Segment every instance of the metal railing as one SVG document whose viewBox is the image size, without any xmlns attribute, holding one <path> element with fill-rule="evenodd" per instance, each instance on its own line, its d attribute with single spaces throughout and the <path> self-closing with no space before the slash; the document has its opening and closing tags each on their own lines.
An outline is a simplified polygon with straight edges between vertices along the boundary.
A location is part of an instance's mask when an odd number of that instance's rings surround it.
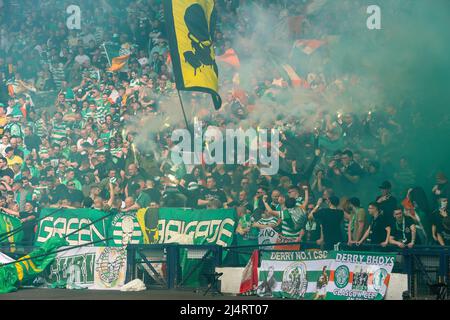
<svg viewBox="0 0 450 320">
<path fill-rule="evenodd" d="M 141 277 L 149 283 L 151 288 L 178 289 L 184 288 L 191 279 L 203 274 L 198 269 L 207 267 L 210 273 L 217 267 L 244 267 L 249 260 L 254 250 L 273 250 L 274 244 L 238 246 L 223 247 L 215 245 L 205 245 L 155 244 L 151 245 L 127 245 L 127 282 L 134 279 Z M 402 249 L 395 246 L 382 247 L 378 245 L 347 246 L 346 244 L 341 244 L 335 249 L 342 251 L 379 252 L 395 253 L 397 257 L 393 272 L 406 274 L 408 278 L 408 295 L 412 298 L 420 299 L 427 298 L 435 298 L 445 299 L 448 295 L 448 284 L 450 277 L 450 247 L 430 246 L 418 245 L 411 248 Z M 14 246 L 2 245 L 0 251 L 15 259 L 31 252 L 35 247 Z M 322 250 L 323 248 L 314 243 L 293 243 L 281 245 L 300 245 L 300 250 Z M 191 263 L 189 270 L 182 270 L 182 258 L 196 262 Z M 239 253 L 242 259 L 239 261 Z"/>
<path fill-rule="evenodd" d="M 401 248 L 391 245 L 384 247 L 377 245 L 371 245 L 349 246 L 346 244 L 340 244 L 333 249 L 340 251 L 378 252 L 393 253 L 397 255 L 393 272 L 405 274 L 408 276 L 408 296 L 412 298 L 431 298 L 446 299 L 449 293 L 448 284 L 450 276 L 449 272 L 450 268 L 450 247 L 417 245 L 412 248 Z M 225 261 L 222 266 L 229 267 L 243 267 L 242 261 L 249 260 L 254 250 L 262 251 L 267 250 L 271 250 L 274 244 L 268 244 L 266 245 L 255 245 L 226 247 L 222 249 L 228 252 L 229 259 Z M 323 250 L 324 248 L 314 243 L 297 243 L 291 244 L 299 244 L 302 251 L 307 250 Z M 239 261 L 239 255 L 245 256 Z"/>
<path fill-rule="evenodd" d="M 127 271 L 126 282 L 141 277 L 145 280 L 146 284 L 152 288 L 175 289 L 181 289 L 187 287 L 188 282 L 195 280 L 195 276 L 199 274 L 203 279 L 205 274 L 215 272 L 215 268 L 221 264 L 222 258 L 222 247 L 215 245 L 190 245 L 168 244 L 154 244 L 150 245 L 127 245 Z M 182 260 L 188 259 L 193 262 L 189 264 L 188 269 L 184 270 L 182 264 Z M 200 287 L 206 287 L 209 283 L 203 283 Z M 205 272 L 205 265 L 207 270 Z"/>
</svg>

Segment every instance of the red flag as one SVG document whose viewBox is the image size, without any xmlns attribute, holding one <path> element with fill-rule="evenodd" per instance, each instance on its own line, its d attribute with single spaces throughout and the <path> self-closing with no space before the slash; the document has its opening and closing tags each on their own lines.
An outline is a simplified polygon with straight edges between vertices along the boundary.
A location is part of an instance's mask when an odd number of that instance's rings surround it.
<svg viewBox="0 0 450 320">
<path fill-rule="evenodd" d="M 294 42 L 294 48 L 298 48 L 304 52 L 305 54 L 310 55 L 315 52 L 315 51 L 321 47 L 326 44 L 326 42 L 321 40 L 311 39 L 313 40 L 298 40 Z"/>
<path fill-rule="evenodd" d="M 257 290 L 258 284 L 258 273 L 259 255 L 258 250 L 254 250 L 252 255 L 247 265 L 244 270 L 242 277 L 240 288 L 240 294 L 247 294 Z"/>
<path fill-rule="evenodd" d="M 304 82 L 298 75 L 294 69 L 288 64 L 286 64 L 282 66 L 284 70 L 287 74 L 291 82 L 291 85 L 294 87 L 301 87 Z"/>
<path fill-rule="evenodd" d="M 239 58 L 234 49 L 231 48 L 227 50 L 226 51 L 223 55 L 219 56 L 216 57 L 216 60 L 219 61 L 226 63 L 231 66 L 237 69 L 241 68 L 240 67 L 240 62 Z"/>
</svg>

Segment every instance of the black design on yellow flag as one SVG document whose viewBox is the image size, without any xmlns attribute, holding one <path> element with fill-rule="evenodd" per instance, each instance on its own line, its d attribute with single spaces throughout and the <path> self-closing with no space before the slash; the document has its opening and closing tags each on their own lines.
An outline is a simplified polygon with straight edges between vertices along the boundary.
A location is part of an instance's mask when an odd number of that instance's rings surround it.
<svg viewBox="0 0 450 320">
<path fill-rule="evenodd" d="M 164 9 L 174 73 L 178 90 L 207 92 L 212 95 L 215 108 L 220 109 L 222 102 L 218 90 L 218 68 L 215 60 L 214 43 L 216 16 L 214 4 L 214 0 L 164 0 Z"/>
</svg>

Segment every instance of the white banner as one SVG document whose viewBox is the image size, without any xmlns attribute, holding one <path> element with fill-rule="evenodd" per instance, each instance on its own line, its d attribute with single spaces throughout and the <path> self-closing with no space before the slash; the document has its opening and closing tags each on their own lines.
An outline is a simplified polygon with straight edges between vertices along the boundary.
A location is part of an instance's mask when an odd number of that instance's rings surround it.
<svg viewBox="0 0 450 320">
<path fill-rule="evenodd" d="M 59 287 L 67 285 L 73 288 L 82 288 L 100 290 L 119 290 L 125 284 L 126 270 L 127 265 L 126 256 L 126 249 L 118 247 L 83 247 L 59 253 L 54 262 L 45 273 L 45 278 L 47 286 L 54 286 Z"/>
</svg>

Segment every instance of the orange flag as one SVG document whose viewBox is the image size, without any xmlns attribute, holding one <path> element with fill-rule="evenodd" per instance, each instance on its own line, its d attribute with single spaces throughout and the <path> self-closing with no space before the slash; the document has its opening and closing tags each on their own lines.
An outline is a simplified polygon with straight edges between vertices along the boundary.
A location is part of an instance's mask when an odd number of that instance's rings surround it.
<svg viewBox="0 0 450 320">
<path fill-rule="evenodd" d="M 222 56 L 217 56 L 215 60 L 223 62 L 237 69 L 241 68 L 240 67 L 240 62 L 239 58 L 234 49 L 231 48 L 227 50 L 226 51 Z"/>
</svg>

